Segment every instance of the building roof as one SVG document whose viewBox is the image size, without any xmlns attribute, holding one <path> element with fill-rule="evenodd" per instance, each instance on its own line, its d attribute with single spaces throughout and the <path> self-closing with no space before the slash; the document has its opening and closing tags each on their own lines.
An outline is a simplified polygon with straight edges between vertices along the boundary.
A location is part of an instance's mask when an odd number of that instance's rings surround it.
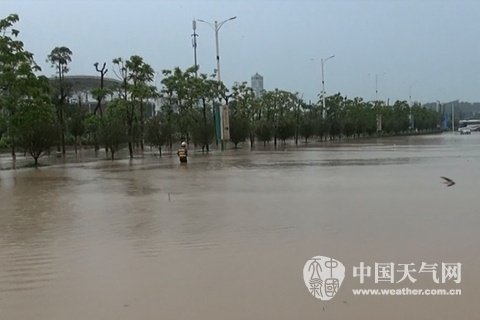
<svg viewBox="0 0 480 320">
<path fill-rule="evenodd" d="M 71 76 L 65 76 L 65 80 L 72 85 L 72 91 L 76 92 L 85 91 L 89 91 L 92 89 L 100 87 L 100 80 L 101 80 L 100 76 L 75 75 Z M 116 85 L 122 83 L 119 80 L 105 77 L 104 80 L 104 86 L 107 87 Z M 51 80 L 55 80 L 58 78 L 52 77 Z"/>
</svg>

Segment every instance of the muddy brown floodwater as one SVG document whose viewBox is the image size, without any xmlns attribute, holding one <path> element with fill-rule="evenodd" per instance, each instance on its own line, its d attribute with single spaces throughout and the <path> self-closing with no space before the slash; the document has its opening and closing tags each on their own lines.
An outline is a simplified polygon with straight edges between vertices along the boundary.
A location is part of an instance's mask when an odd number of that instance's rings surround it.
<svg viewBox="0 0 480 320">
<path fill-rule="evenodd" d="M 466 136 L 436 135 L 322 144 L 266 150 L 215 151 L 208 155 L 192 152 L 187 166 L 178 165 L 176 157 L 166 155 L 160 159 L 152 155 L 132 160 L 79 161 L 34 169 L 6 170 L 0 172 L 0 319 L 70 320 L 99 319 L 230 319 L 478 319 L 480 315 L 480 133 Z M 315 299 L 304 284 L 303 267 L 309 258 L 322 255 L 342 261 L 346 268 L 345 279 L 336 296 L 328 302 Z M 462 294 L 454 296 L 355 296 L 352 289 L 407 288 L 460 289 Z M 415 284 L 407 279 L 399 283 L 374 283 L 374 263 L 393 263 L 396 269 L 395 282 L 401 279 L 401 264 L 413 263 Z M 441 263 L 461 263 L 461 282 L 457 284 L 452 276 L 441 283 Z M 362 285 L 352 272 L 362 262 L 372 267 L 371 276 Z M 418 273 L 423 262 L 438 265 L 439 284 L 434 283 L 432 273 Z M 452 178 L 456 183 L 451 188 L 442 183 L 441 176 Z"/>
</svg>

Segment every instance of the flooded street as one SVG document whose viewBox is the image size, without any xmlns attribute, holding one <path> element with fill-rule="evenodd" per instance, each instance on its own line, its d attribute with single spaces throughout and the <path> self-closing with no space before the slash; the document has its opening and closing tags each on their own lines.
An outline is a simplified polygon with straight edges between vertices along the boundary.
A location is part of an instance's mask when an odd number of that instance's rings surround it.
<svg viewBox="0 0 480 320">
<path fill-rule="evenodd" d="M 273 150 L 241 150 L 215 151 L 208 155 L 192 151 L 187 166 L 178 165 L 178 160 L 170 155 L 159 158 L 151 155 L 133 160 L 81 162 L 0 172 L 0 319 L 71 320 L 90 319 L 193 319 L 197 320 L 230 319 L 476 319 L 480 313 L 480 199 L 480 133 L 467 136 L 437 135 L 316 144 Z M 361 261 L 373 267 L 375 263 L 415 264 L 417 271 L 422 263 L 462 263 L 461 283 L 436 284 L 427 273 L 414 284 L 407 280 L 397 284 L 375 284 L 373 277 L 363 284 L 351 272 Z M 307 260 L 320 254 L 340 260 L 346 267 L 345 280 L 335 297 L 328 302 L 315 299 L 304 284 L 302 271 Z M 401 288 L 461 288 L 461 296 L 354 296 L 352 288 Z M 452 178 L 457 184 L 447 188 L 440 176 Z"/>
</svg>

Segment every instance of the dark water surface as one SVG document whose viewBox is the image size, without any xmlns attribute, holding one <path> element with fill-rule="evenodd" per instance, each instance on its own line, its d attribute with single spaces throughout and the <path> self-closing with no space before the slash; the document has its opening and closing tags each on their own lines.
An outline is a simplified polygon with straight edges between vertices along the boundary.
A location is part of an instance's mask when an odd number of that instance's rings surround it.
<svg viewBox="0 0 480 320">
<path fill-rule="evenodd" d="M 187 166 L 181 166 L 171 154 L 160 158 L 150 155 L 132 160 L 92 161 L 83 160 L 36 169 L 5 170 L 0 173 L 0 318 L 45 320 L 82 319 L 286 319 L 477 319 L 480 315 L 480 135 L 463 136 L 441 135 L 369 140 L 354 143 L 312 144 L 307 147 L 288 147 L 279 151 L 261 150 L 215 151 L 208 155 L 192 152 Z M 462 283 L 437 286 L 430 278 L 416 284 L 380 285 L 370 281 L 362 286 L 352 275 L 352 268 L 362 261 L 372 266 L 377 262 L 414 263 L 418 267 L 423 263 L 462 262 Z M 306 261 L 317 254 L 341 260 L 346 266 L 346 278 L 336 297 L 327 302 L 314 299 L 304 285 L 302 271 Z M 462 296 L 353 296 L 352 288 L 460 288 Z M 446 188 L 439 176 L 445 176 L 457 181 L 454 186 Z M 9 158 L 1 157 L 2 167 L 8 167 Z"/>
</svg>

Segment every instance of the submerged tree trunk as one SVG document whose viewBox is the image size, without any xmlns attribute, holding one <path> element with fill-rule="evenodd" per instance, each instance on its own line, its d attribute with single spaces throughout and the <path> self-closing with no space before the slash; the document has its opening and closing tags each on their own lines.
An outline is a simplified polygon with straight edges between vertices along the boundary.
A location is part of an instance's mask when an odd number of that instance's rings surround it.
<svg viewBox="0 0 480 320">
<path fill-rule="evenodd" d="M 15 148 L 15 143 L 14 138 L 12 138 L 11 151 L 12 159 L 14 160 L 16 159 Z"/>
<path fill-rule="evenodd" d="M 133 145 L 131 141 L 129 141 L 128 144 L 130 159 L 133 159 Z"/>
<path fill-rule="evenodd" d="M 94 150 L 95 152 L 99 151 L 100 147 L 98 140 L 96 136 L 96 133 L 94 136 Z"/>
</svg>

